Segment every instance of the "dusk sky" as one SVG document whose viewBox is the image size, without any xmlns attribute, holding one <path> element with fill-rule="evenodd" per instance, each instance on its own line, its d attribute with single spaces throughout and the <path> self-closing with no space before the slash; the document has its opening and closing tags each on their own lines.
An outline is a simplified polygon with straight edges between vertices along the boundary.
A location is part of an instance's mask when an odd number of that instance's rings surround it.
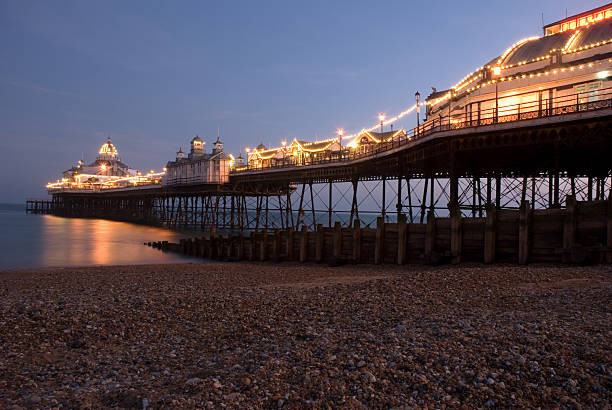
<svg viewBox="0 0 612 410">
<path fill-rule="evenodd" d="M 582 11 L 601 6 L 605 1 L 582 0 L 496 1 L 235 1 L 0 1 L 0 147 L 3 157 L 1 164 L 0 202 L 24 203 L 26 197 L 46 197 L 44 186 L 82 158 L 92 162 L 107 134 L 111 136 L 123 161 L 135 169 L 161 169 L 181 145 L 186 152 L 190 138 L 197 133 L 210 145 L 220 127 L 226 151 L 234 153 L 262 142 L 275 145 L 295 137 L 308 140 L 332 136 L 339 126 L 350 132 L 375 124 L 378 111 L 392 115 L 414 104 L 414 94 L 418 89 L 425 98 L 434 86 L 442 90 L 455 84 L 462 77 L 503 52 L 508 46 L 524 37 L 542 34 L 542 11 L 546 24 Z M 412 114 L 393 126 L 398 127 L 414 125 Z"/>
</svg>

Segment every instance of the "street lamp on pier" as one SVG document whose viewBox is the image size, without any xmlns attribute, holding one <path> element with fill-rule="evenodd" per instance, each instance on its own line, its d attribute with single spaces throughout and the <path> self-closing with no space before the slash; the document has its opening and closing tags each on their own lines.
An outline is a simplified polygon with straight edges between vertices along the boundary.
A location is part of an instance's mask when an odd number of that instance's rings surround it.
<svg viewBox="0 0 612 410">
<path fill-rule="evenodd" d="M 378 117 L 380 122 L 381 132 L 382 134 L 383 130 L 383 125 L 385 118 L 385 114 L 380 112 Z"/>
<path fill-rule="evenodd" d="M 415 94 L 416 105 L 416 109 L 417 127 L 417 133 L 420 122 L 420 93 L 417 91 Z"/>
</svg>

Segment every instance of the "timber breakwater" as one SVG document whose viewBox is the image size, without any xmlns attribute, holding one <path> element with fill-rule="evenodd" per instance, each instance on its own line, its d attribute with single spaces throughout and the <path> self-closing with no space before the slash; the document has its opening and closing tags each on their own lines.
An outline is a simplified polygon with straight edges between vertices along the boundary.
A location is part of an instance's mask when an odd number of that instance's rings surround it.
<svg viewBox="0 0 612 410">
<path fill-rule="evenodd" d="M 492 263 L 497 262 L 525 264 L 531 262 L 558 263 L 612 263 L 612 200 L 580 202 L 568 196 L 565 209 L 531 210 L 527 201 L 517 210 L 500 210 L 490 207 L 484 218 L 464 218 L 458 211 L 445 218 L 436 217 L 430 212 L 425 223 L 408 223 L 402 214 L 397 223 L 386 223 L 379 217 L 375 228 L 362 228 L 358 219 L 352 227 L 343 227 L 338 221 L 332 229 L 318 224 L 314 231 L 304 227 L 296 231 L 291 229 L 220 235 L 209 233 L 205 236 L 182 239 L 179 243 L 149 242 L 147 245 L 206 259 L 264 261 L 291 261 L 325 263 L 336 265 L 349 263 L 388 264 L 425 263 L 437 264 L 444 263 L 477 262 Z"/>
</svg>

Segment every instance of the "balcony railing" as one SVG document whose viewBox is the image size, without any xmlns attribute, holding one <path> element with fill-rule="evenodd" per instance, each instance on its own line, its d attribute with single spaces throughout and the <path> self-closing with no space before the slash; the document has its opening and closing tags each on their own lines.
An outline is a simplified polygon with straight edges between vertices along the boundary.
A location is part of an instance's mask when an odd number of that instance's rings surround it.
<svg viewBox="0 0 612 410">
<path fill-rule="evenodd" d="M 472 103 L 471 107 L 493 106 L 476 110 L 467 109 L 461 114 L 452 113 L 452 108 L 445 116 L 441 114 L 423 123 L 392 140 L 373 144 L 363 145 L 355 149 L 345 149 L 339 152 L 318 152 L 316 157 L 303 158 L 298 161 L 291 157 L 283 159 L 276 159 L 267 164 L 259 165 L 251 164 L 234 173 L 254 171 L 271 168 L 293 168 L 305 166 L 352 161 L 372 156 L 410 144 L 418 140 L 441 132 L 523 121 L 612 108 L 612 88 L 598 90 L 548 98 L 548 89 L 510 95 L 503 95 L 495 98 Z M 507 100 L 520 100 L 522 96 L 538 96 L 537 100 L 501 105 Z"/>
</svg>

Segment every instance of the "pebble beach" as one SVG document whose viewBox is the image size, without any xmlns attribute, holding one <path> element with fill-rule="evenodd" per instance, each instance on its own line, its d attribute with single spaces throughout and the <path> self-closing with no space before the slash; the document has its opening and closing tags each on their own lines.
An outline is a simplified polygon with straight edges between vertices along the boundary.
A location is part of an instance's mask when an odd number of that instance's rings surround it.
<svg viewBox="0 0 612 410">
<path fill-rule="evenodd" d="M 357 266 L 329 267 L 321 265 L 238 263 L 193 263 L 185 264 L 93 267 L 0 272 L 0 408 L 395 408 L 610 408 L 612 385 L 612 267 L 467 265 L 435 267 Z"/>
</svg>

